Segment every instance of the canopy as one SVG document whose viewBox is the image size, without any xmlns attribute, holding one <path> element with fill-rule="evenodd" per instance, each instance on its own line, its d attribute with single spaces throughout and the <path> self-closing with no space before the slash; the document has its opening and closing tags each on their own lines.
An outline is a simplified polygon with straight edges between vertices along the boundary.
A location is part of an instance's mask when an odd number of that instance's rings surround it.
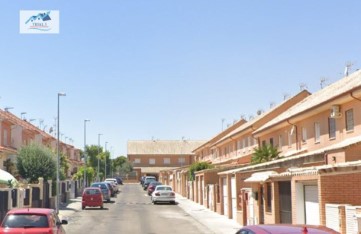
<svg viewBox="0 0 361 234">
<path fill-rule="evenodd" d="M 15 177 L 8 172 L 0 169 L 0 184 L 8 184 L 9 182 L 9 180 L 11 180 L 11 184 L 14 186 L 18 184 L 18 182 Z"/>
<path fill-rule="evenodd" d="M 252 174 L 251 177 L 248 178 L 244 180 L 244 182 L 257 183 L 262 183 L 269 179 L 270 176 L 278 174 L 277 172 L 273 171 L 265 171 L 261 172 L 257 172 Z"/>
</svg>

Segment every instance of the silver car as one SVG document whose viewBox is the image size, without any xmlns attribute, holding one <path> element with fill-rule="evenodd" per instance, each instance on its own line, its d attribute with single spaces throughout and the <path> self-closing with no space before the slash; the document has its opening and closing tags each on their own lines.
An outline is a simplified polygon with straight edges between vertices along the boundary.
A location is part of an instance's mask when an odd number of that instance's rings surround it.
<svg viewBox="0 0 361 234">
<path fill-rule="evenodd" d="M 155 204 L 159 202 L 167 202 L 173 204 L 175 204 L 175 194 L 173 191 L 171 186 L 165 185 L 157 185 L 155 189 L 151 196 L 151 200 L 153 204 Z"/>
</svg>

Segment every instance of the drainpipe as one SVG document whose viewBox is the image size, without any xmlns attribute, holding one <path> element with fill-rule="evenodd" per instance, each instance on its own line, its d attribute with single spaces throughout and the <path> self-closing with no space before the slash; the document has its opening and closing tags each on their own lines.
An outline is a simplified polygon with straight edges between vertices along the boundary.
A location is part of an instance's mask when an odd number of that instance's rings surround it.
<svg viewBox="0 0 361 234">
<path fill-rule="evenodd" d="M 260 147 L 261 146 L 260 142 L 260 138 L 259 137 L 257 138 L 253 136 L 255 135 L 251 134 L 251 137 L 257 141 L 257 146 Z M 256 130 L 253 126 L 252 124 L 251 126 L 250 126 L 253 132 Z"/>
<path fill-rule="evenodd" d="M 350 95 L 352 98 L 361 102 L 361 99 L 357 98 L 358 97 L 353 96 L 353 94 L 354 93 L 350 92 Z"/>
</svg>

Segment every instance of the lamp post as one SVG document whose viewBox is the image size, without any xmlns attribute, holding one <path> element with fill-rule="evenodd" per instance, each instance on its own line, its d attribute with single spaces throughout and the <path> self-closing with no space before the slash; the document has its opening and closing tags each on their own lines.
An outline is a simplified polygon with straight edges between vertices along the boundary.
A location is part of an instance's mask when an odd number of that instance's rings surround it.
<svg viewBox="0 0 361 234">
<path fill-rule="evenodd" d="M 104 180 L 106 177 L 106 171 L 107 161 L 106 163 L 107 158 L 106 158 L 107 144 L 109 142 L 105 142 L 105 149 L 104 154 L 105 152 L 104 156 L 105 154 L 105 159 L 104 174 Z"/>
<path fill-rule="evenodd" d="M 59 152 L 59 129 L 60 109 L 59 104 L 60 96 L 66 96 L 66 94 L 64 93 L 58 93 L 57 113 L 57 158 L 56 173 L 56 177 L 57 181 L 56 182 L 56 212 L 58 215 L 59 211 L 59 206 L 60 202 L 59 195 L 59 186 L 60 182 L 59 177 L 60 157 Z"/>
<path fill-rule="evenodd" d="M 98 136 L 98 158 L 97 173 L 97 179 L 98 183 L 100 181 L 99 172 L 100 167 L 99 163 L 100 163 L 99 157 L 100 151 L 100 136 L 104 134 L 99 133 Z"/>
<path fill-rule="evenodd" d="M 84 122 L 84 180 L 83 184 L 84 188 L 86 187 L 87 183 L 86 177 L 87 161 L 86 145 L 86 122 L 87 122 L 91 121 L 89 119 L 85 119 Z"/>
</svg>

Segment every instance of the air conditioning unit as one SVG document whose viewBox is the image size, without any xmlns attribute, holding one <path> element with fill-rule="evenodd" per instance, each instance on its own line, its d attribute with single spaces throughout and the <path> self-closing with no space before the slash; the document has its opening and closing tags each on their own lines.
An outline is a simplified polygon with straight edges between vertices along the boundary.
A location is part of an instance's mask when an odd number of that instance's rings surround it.
<svg viewBox="0 0 361 234">
<path fill-rule="evenodd" d="M 330 118 L 340 118 L 342 117 L 342 113 L 340 111 L 340 106 L 338 105 L 333 105 L 331 108 Z"/>
</svg>

